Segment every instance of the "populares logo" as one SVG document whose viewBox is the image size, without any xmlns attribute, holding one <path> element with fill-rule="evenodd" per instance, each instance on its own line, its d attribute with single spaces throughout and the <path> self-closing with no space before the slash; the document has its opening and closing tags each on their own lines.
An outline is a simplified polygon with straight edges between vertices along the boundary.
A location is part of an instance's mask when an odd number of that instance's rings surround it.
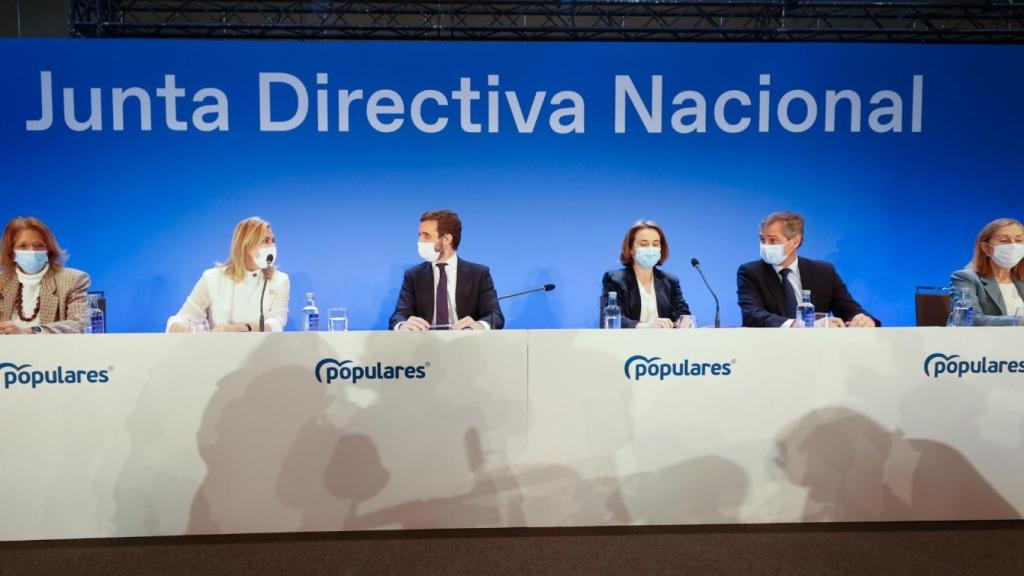
<svg viewBox="0 0 1024 576">
<path fill-rule="evenodd" d="M 728 376 L 732 374 L 733 366 L 737 363 L 735 359 L 725 362 L 699 362 L 688 359 L 677 362 L 664 361 L 659 357 L 648 358 L 642 355 L 634 355 L 626 360 L 624 366 L 624 372 L 627 379 L 638 381 L 642 378 L 657 378 L 661 380 L 671 377 Z"/>
<path fill-rule="evenodd" d="M 943 375 L 948 375 L 962 378 L 966 375 L 999 374 L 1009 373 L 1014 374 L 1024 374 L 1024 360 L 1009 361 L 1005 360 L 991 360 L 984 356 L 978 360 L 970 360 L 964 359 L 959 355 L 947 355 L 939 353 L 934 353 L 925 358 L 923 368 L 926 376 L 937 378 Z"/>
<path fill-rule="evenodd" d="M 413 379 L 420 380 L 426 378 L 426 371 L 430 366 L 429 362 L 416 366 L 384 365 L 380 362 L 367 366 L 354 364 L 351 360 L 340 361 L 333 358 L 325 358 L 317 363 L 315 370 L 315 376 L 318 382 L 326 384 L 339 380 L 354 384 L 362 380 L 384 380 Z"/>
<path fill-rule="evenodd" d="M 0 379 L 3 383 L 3 389 L 7 390 L 17 385 L 29 386 L 33 389 L 45 384 L 50 385 L 85 384 L 101 384 L 109 382 L 111 368 L 103 370 L 81 370 L 71 369 L 61 366 L 54 369 L 42 370 L 36 369 L 30 364 L 20 365 L 3 361 L 0 365 Z"/>
</svg>

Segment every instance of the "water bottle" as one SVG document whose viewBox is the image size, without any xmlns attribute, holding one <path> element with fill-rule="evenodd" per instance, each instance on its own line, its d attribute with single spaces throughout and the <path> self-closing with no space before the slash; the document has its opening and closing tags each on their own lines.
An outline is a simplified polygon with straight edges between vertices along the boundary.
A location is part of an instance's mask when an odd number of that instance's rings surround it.
<svg viewBox="0 0 1024 576">
<path fill-rule="evenodd" d="M 946 325 L 954 327 L 968 327 L 973 326 L 973 320 L 974 310 L 969 296 L 967 290 L 953 289 L 951 292 L 951 302 L 952 310 L 949 321 Z"/>
<path fill-rule="evenodd" d="M 87 294 L 87 305 L 85 318 L 83 322 L 83 331 L 87 334 L 100 334 L 105 333 L 105 324 L 103 312 L 99 307 L 99 294 Z"/>
<path fill-rule="evenodd" d="M 804 327 L 814 327 L 815 321 L 815 308 L 811 300 L 811 294 L 810 290 L 802 290 L 802 301 L 797 308 L 797 318 L 802 321 Z"/>
<path fill-rule="evenodd" d="M 307 305 L 302 309 L 303 321 L 303 331 L 319 331 L 319 310 L 314 301 L 314 293 L 309 291 L 306 295 Z"/>
<path fill-rule="evenodd" d="M 607 303 L 604 309 L 604 329 L 621 329 L 621 310 L 617 303 L 617 292 L 609 292 Z"/>
</svg>

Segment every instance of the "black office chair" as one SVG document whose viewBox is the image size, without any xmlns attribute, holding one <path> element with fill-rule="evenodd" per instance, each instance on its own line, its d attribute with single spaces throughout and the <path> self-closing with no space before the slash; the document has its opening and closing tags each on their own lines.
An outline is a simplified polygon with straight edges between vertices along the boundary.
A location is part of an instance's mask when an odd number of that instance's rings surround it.
<svg viewBox="0 0 1024 576">
<path fill-rule="evenodd" d="M 937 326 L 942 327 L 946 326 L 951 312 L 950 287 L 928 286 L 916 286 L 915 294 L 916 325 L 920 327 Z"/>
</svg>

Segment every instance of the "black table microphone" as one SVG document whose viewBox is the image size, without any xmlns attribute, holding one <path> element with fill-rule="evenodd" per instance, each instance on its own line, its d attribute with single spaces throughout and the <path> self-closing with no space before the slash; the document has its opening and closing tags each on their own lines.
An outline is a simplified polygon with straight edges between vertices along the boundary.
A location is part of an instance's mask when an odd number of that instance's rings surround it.
<svg viewBox="0 0 1024 576">
<path fill-rule="evenodd" d="M 715 328 L 720 328 L 720 307 L 718 298 L 708 281 L 701 268 L 699 260 L 696 258 L 691 258 L 691 265 L 697 270 L 710 293 L 713 297 L 716 305 L 715 316 Z"/>
</svg>

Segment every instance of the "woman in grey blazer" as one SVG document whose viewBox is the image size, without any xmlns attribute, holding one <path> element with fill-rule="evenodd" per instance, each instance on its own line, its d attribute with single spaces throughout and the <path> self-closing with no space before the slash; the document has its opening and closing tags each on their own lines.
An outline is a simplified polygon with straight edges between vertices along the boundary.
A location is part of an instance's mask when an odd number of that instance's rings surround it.
<svg viewBox="0 0 1024 576">
<path fill-rule="evenodd" d="M 1024 319 L 1018 314 L 1024 314 L 1024 227 L 1019 220 L 1005 218 L 993 221 L 983 228 L 976 240 L 973 259 L 967 267 L 954 273 L 951 279 L 955 288 L 966 290 L 974 307 L 974 326 L 1024 326 Z"/>
</svg>

